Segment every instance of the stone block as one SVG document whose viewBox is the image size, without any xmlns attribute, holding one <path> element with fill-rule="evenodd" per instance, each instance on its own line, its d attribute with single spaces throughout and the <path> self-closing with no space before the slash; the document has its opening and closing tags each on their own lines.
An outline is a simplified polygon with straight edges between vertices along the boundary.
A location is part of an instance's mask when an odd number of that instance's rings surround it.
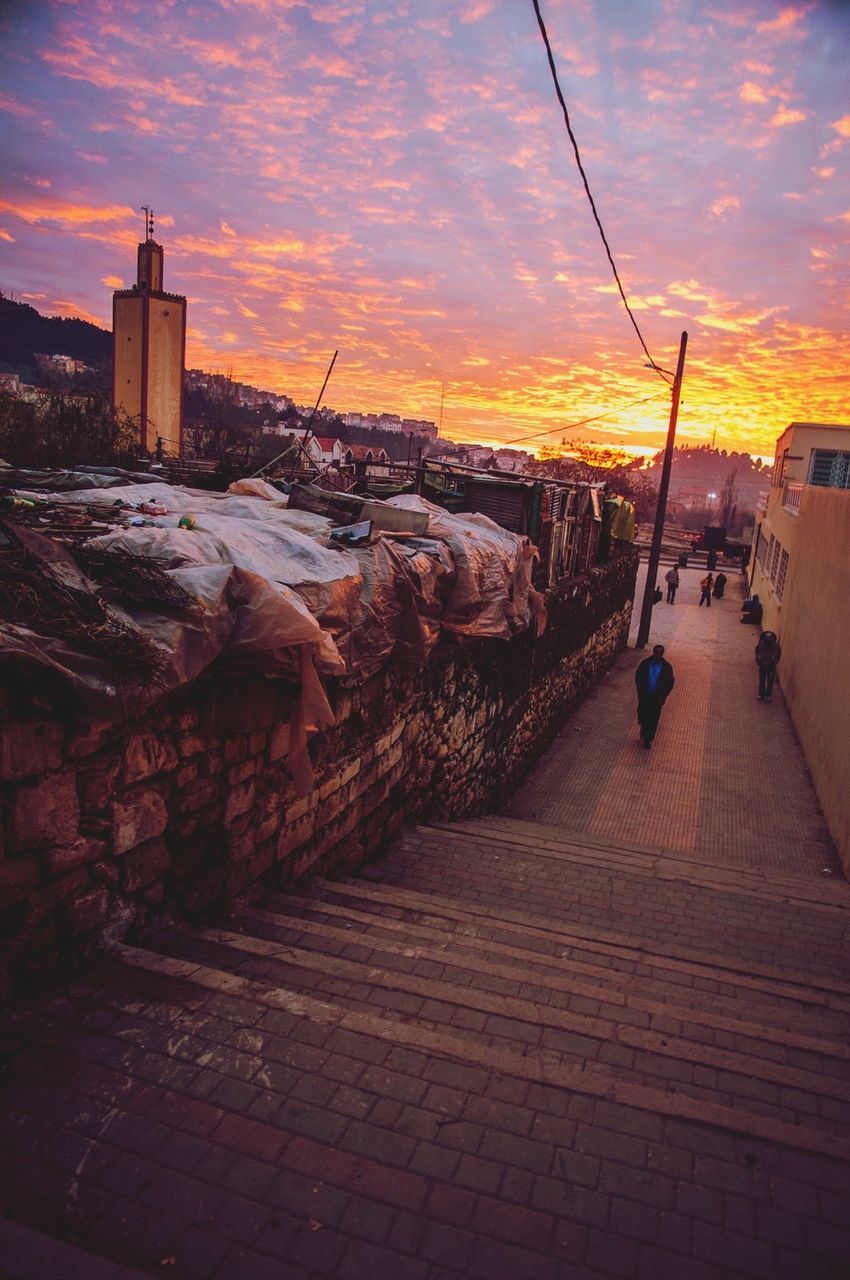
<svg viewBox="0 0 850 1280">
<path fill-rule="evenodd" d="M 278 861 L 284 858 L 293 850 L 311 838 L 317 826 L 315 814 L 311 811 L 291 823 L 286 823 L 278 835 L 277 850 Z"/>
<path fill-rule="evenodd" d="M 249 734 L 248 747 L 250 755 L 255 756 L 264 753 L 266 747 L 267 735 L 264 731 L 254 731 Z"/>
<path fill-rule="evenodd" d="M 79 827 L 79 811 L 75 772 L 71 767 L 49 774 L 33 784 L 19 787 L 15 795 L 12 816 L 12 841 L 16 848 L 35 848 L 73 842 L 77 838 Z"/>
<path fill-rule="evenodd" d="M 132 893 L 158 879 L 169 869 L 171 858 L 168 847 L 161 838 L 153 838 L 131 850 L 122 861 L 122 871 L 125 890 Z"/>
<path fill-rule="evenodd" d="M 132 733 L 127 740 L 124 753 L 123 772 L 124 783 L 131 784 L 142 781 L 175 767 L 178 761 L 177 754 L 172 744 L 160 735 L 150 731 Z"/>
<path fill-rule="evenodd" d="M 181 790 L 187 787 L 198 778 L 199 772 L 199 765 L 194 762 L 190 762 L 183 765 L 177 770 L 174 780 L 176 787 Z"/>
<path fill-rule="evenodd" d="M 229 768 L 227 774 L 227 778 L 229 786 L 235 786 L 251 777 L 256 773 L 257 767 L 255 760 L 249 759 L 240 764 L 235 765 Z"/>
<path fill-rule="evenodd" d="M 204 779 L 191 784 L 180 791 L 173 803 L 174 812 L 181 815 L 194 813 L 215 804 L 220 798 L 220 788 L 218 782 L 212 779 Z"/>
<path fill-rule="evenodd" d="M 76 868 L 100 860 L 108 854 L 108 845 L 106 841 L 83 837 L 72 844 L 49 849 L 44 853 L 44 866 L 48 875 L 52 877 L 61 876 Z"/>
<path fill-rule="evenodd" d="M 342 771 L 340 775 L 340 785 L 344 786 L 358 776 L 361 770 L 362 760 L 358 757 L 347 765 Z"/>
<path fill-rule="evenodd" d="M 278 724 L 272 730 L 269 735 L 268 755 L 269 763 L 274 762 L 287 756 L 289 751 L 290 729 L 288 724 Z"/>
<path fill-rule="evenodd" d="M 163 833 L 168 823 L 168 811 L 161 791 L 155 788 L 138 788 L 128 792 L 112 804 L 112 824 L 113 846 L 116 853 L 121 854 Z"/>
<path fill-rule="evenodd" d="M 258 878 L 271 867 L 275 856 L 275 849 L 274 842 L 267 843 L 254 849 L 250 856 L 235 864 L 228 870 L 227 879 L 228 887 L 231 893 L 237 893 Z"/>
<path fill-rule="evenodd" d="M 205 753 L 199 762 L 201 774 L 205 777 L 217 778 L 221 775 L 224 765 L 224 761 L 223 752 L 216 750 L 212 750 Z"/>
<path fill-rule="evenodd" d="M 4 781 L 18 781 L 26 777 L 39 776 L 58 769 L 62 763 L 63 728 L 56 722 L 52 721 L 8 721 L 0 732 L 0 778 Z"/>
<path fill-rule="evenodd" d="M 223 743 L 224 760 L 230 765 L 241 763 L 248 757 L 248 735 L 243 733 L 227 737 Z"/>
<path fill-rule="evenodd" d="M 103 727 L 84 733 L 76 734 L 67 741 L 65 751 L 67 758 L 73 760 L 86 758 L 94 754 L 106 745 L 111 735 L 116 731 L 111 727 Z"/>
<path fill-rule="evenodd" d="M 78 776 L 78 792 L 82 812 L 98 813 L 106 807 L 112 797 L 121 765 L 121 759 L 117 756 L 97 756 L 79 767 Z"/>
<path fill-rule="evenodd" d="M 110 895 L 105 887 L 91 889 L 76 896 L 66 907 L 66 921 L 71 935 L 77 935 L 89 932 L 107 922 L 109 910 Z"/>
<path fill-rule="evenodd" d="M 319 801 L 323 802 L 340 789 L 341 783 L 341 777 L 340 773 L 336 772 L 321 785 L 319 789 Z"/>
<path fill-rule="evenodd" d="M 227 799 L 224 817 L 224 824 L 228 825 L 249 810 L 253 804 L 255 792 L 255 785 L 252 780 L 238 785 L 231 789 Z"/>
<path fill-rule="evenodd" d="M 388 772 L 402 760 L 403 752 L 403 744 L 399 741 L 395 741 L 397 742 L 379 757 L 379 774 L 384 774 Z"/>
</svg>

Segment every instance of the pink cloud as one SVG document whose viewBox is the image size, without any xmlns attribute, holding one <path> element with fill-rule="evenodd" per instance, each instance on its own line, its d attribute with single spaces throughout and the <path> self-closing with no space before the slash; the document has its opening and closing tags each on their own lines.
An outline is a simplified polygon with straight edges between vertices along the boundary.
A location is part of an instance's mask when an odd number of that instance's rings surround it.
<svg viewBox="0 0 850 1280">
<path fill-rule="evenodd" d="M 804 121 L 808 117 L 805 112 L 783 106 L 779 107 L 771 118 L 771 124 L 776 127 L 783 127 Z"/>
<path fill-rule="evenodd" d="M 785 32 L 802 22 L 811 5 L 798 6 L 800 7 L 788 6 L 782 9 L 776 18 L 758 23 L 756 28 L 759 33 Z"/>
<path fill-rule="evenodd" d="M 751 81 L 746 81 L 739 91 L 739 96 L 742 101 L 759 104 L 763 104 L 769 102 L 769 97 L 760 86 Z"/>
</svg>

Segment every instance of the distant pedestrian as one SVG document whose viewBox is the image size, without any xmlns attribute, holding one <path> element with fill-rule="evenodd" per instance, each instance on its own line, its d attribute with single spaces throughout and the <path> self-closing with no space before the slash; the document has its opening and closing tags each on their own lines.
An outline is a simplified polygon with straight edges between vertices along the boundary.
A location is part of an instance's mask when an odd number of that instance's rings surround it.
<svg viewBox="0 0 850 1280">
<path fill-rule="evenodd" d="M 755 648 L 755 660 L 759 670 L 759 685 L 758 700 L 771 701 L 777 666 L 781 657 L 781 647 L 775 633 L 769 630 L 762 632 Z"/>
<path fill-rule="evenodd" d="M 706 577 L 701 580 L 700 585 L 701 594 L 699 601 L 700 607 L 704 604 L 710 608 L 712 596 L 713 578 L 712 574 L 708 573 Z"/>
<path fill-rule="evenodd" d="M 679 572 L 677 566 L 673 566 L 665 575 L 665 581 L 667 585 L 667 591 L 666 602 L 674 605 L 676 593 L 680 584 Z"/>
<path fill-rule="evenodd" d="M 742 605 L 742 616 L 740 621 L 745 624 L 760 625 L 762 620 L 763 608 L 757 593 L 754 593 L 753 596 L 745 600 Z"/>
<path fill-rule="evenodd" d="M 714 548 L 710 548 L 707 554 L 707 568 L 711 573 L 716 569 L 718 558 L 717 552 Z"/>
<path fill-rule="evenodd" d="M 714 599 L 722 599 L 724 594 L 725 586 L 727 581 L 727 577 L 722 571 L 715 576 L 715 579 L 712 594 Z"/>
<path fill-rule="evenodd" d="M 637 718 L 644 747 L 649 749 L 655 736 L 662 707 L 674 684 L 673 667 L 664 658 L 664 646 L 655 645 L 651 656 L 643 660 L 636 669 L 635 680 L 638 698 L 637 709 Z"/>
</svg>

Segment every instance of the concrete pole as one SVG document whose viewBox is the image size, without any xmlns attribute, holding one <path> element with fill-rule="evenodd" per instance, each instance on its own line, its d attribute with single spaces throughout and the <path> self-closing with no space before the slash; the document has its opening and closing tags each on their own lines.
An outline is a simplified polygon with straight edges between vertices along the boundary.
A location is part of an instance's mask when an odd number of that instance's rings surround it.
<svg viewBox="0 0 850 1280">
<path fill-rule="evenodd" d="M 669 424 L 650 551 L 638 632 L 635 649 L 645 648 L 650 630 L 654 593 L 659 564 L 676 429 L 688 334 L 684 331 L 681 336 L 677 368 L 673 384 Z"/>
</svg>

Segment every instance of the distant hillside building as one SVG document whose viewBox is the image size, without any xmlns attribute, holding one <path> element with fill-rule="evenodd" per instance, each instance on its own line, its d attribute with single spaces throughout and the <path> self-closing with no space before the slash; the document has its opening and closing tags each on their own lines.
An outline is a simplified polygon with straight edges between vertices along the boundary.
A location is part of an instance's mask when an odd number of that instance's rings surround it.
<svg viewBox="0 0 850 1280">
<path fill-rule="evenodd" d="M 186 297 L 163 292 L 163 247 L 149 234 L 145 242 L 137 246 L 137 282 L 131 289 L 114 292 L 113 300 L 113 405 L 138 422 L 140 451 L 144 454 L 155 453 L 159 439 L 165 452 L 179 456 L 183 454 L 183 399 L 186 331 Z"/>
</svg>

